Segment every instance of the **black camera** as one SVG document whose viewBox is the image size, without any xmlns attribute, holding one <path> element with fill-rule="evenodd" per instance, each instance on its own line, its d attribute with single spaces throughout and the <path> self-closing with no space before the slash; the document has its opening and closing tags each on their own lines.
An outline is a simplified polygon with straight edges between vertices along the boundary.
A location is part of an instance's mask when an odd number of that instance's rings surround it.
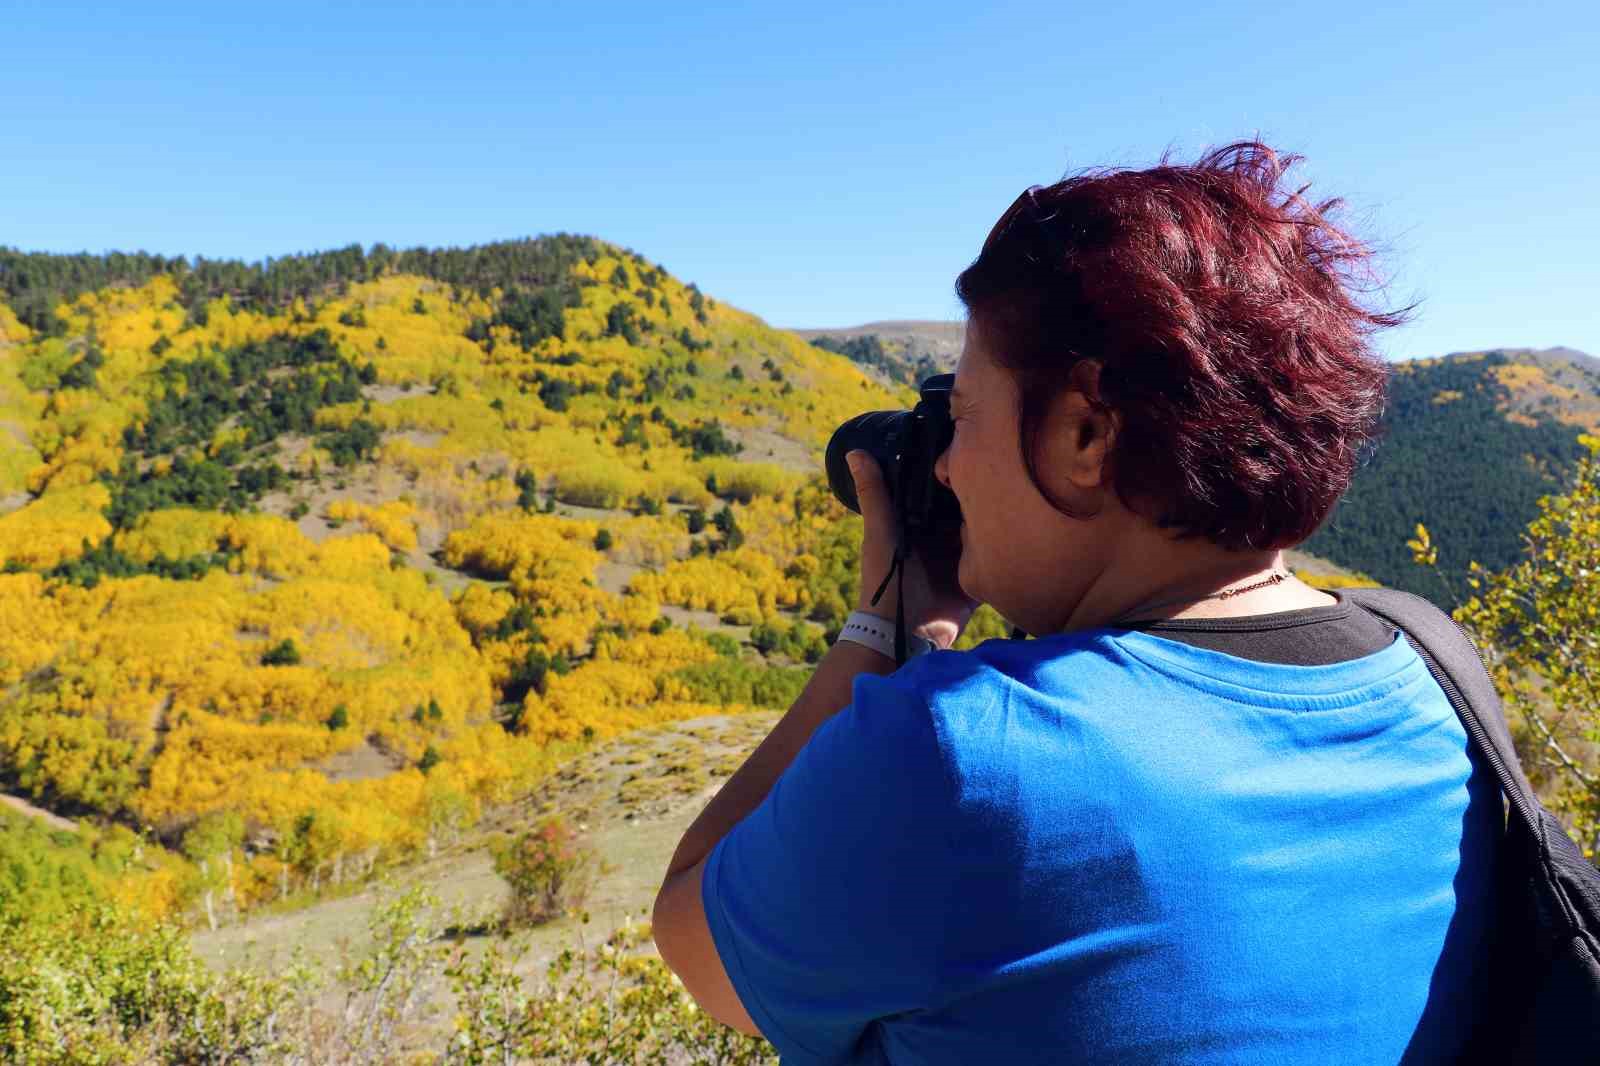
<svg viewBox="0 0 1600 1066">
<path fill-rule="evenodd" d="M 844 457 L 855 448 L 867 451 L 877 460 L 893 503 L 897 530 L 902 534 L 904 548 L 914 549 L 918 540 L 940 526 L 960 518 L 959 506 L 954 494 L 934 477 L 933 466 L 950 442 L 952 429 L 949 413 L 949 397 L 955 374 L 940 374 L 922 381 L 919 401 L 912 411 L 872 411 L 849 419 L 835 431 L 826 448 L 825 465 L 830 488 L 843 505 L 855 513 L 860 511 L 853 480 Z"/>
</svg>

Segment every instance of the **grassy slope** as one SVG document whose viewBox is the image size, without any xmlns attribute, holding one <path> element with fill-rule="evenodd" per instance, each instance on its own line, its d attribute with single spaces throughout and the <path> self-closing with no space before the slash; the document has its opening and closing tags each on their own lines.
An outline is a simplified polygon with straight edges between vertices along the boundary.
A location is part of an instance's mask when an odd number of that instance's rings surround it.
<svg viewBox="0 0 1600 1066">
<path fill-rule="evenodd" d="M 610 870 L 601 877 L 587 904 L 594 927 L 604 931 L 621 924 L 625 916 L 646 920 L 660 877 L 681 835 L 709 798 L 777 720 L 774 711 L 695 719 L 635 734 L 599 747 L 567 765 L 529 800 L 490 814 L 462 842 L 395 876 L 400 885 L 422 884 L 469 915 L 489 915 L 500 907 L 507 888 L 493 869 L 487 848 L 491 837 L 532 824 L 544 811 L 559 811 L 583 828 Z M 251 957 L 264 967 L 286 958 L 297 946 L 329 962 L 337 957 L 341 937 L 359 945 L 366 916 L 380 894 L 374 885 L 358 894 L 327 900 L 284 914 L 263 914 L 213 932 L 201 929 L 192 938 L 199 955 L 220 967 Z M 577 935 L 578 922 L 563 918 L 536 931 L 527 964 L 530 970 Z"/>
</svg>

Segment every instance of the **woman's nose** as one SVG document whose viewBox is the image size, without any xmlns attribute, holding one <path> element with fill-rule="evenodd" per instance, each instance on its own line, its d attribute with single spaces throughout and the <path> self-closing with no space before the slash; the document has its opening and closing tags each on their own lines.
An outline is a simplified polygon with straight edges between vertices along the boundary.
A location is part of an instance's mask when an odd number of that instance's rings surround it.
<svg viewBox="0 0 1600 1066">
<path fill-rule="evenodd" d="M 937 458 L 933 468 L 934 475 L 938 481 L 948 489 L 950 488 L 948 473 L 948 447 Z"/>
</svg>

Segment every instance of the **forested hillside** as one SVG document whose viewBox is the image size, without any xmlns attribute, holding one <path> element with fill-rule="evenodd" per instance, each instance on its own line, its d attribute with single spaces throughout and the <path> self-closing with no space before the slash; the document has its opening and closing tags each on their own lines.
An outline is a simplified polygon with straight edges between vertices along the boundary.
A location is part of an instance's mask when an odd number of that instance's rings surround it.
<svg viewBox="0 0 1600 1066">
<path fill-rule="evenodd" d="M 1586 429 L 1600 429 L 1600 371 L 1587 368 L 1580 357 L 1554 360 L 1536 353 L 1497 350 L 1395 364 L 1381 439 L 1328 523 L 1304 545 L 1306 550 L 1366 573 L 1384 584 L 1412 591 L 1451 607 L 1468 594 L 1467 567 L 1474 560 L 1493 571 L 1505 568 L 1521 555 L 1524 534 L 1540 496 L 1561 491 L 1583 451 L 1577 437 Z M 1417 567 L 1405 543 L 1419 522 L 1428 526 L 1440 548 L 1437 568 Z"/>
<path fill-rule="evenodd" d="M 910 400 L 873 383 L 852 365 L 704 295 L 636 254 L 589 238 L 558 236 L 453 251 L 353 249 L 250 264 L 125 255 L 61 256 L 0 252 L 0 678 L 0 789 L 14 805 L 67 816 L 85 831 L 56 854 L 48 834 L 7 838 L 36 861 L 7 864 L 0 912 L 39 906 L 63 883 L 97 898 L 113 891 L 153 914 L 225 915 L 325 891 L 431 849 L 473 823 L 483 808 L 524 793 L 566 751 L 642 725 L 746 706 L 787 706 L 853 599 L 858 524 L 814 476 L 827 434 L 849 415 Z"/>
<path fill-rule="evenodd" d="M 961 322 L 907 320 L 877 322 L 837 329 L 801 329 L 793 331 L 818 347 L 844 355 L 885 381 L 915 387 L 924 377 L 953 370 L 964 343 L 965 324 Z"/>
</svg>

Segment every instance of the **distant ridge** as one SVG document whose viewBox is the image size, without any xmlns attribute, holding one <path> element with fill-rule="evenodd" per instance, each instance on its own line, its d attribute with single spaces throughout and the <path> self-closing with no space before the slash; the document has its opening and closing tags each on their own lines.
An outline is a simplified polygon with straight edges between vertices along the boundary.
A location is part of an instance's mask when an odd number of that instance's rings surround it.
<svg viewBox="0 0 1600 1066">
<path fill-rule="evenodd" d="M 839 328 L 790 330 L 793 334 L 819 347 L 845 356 L 885 384 L 913 386 L 929 376 L 953 370 L 964 344 L 965 322 L 929 320 L 886 320 Z"/>
<path fill-rule="evenodd" d="M 959 357 L 964 339 L 965 323 L 961 321 L 929 320 L 884 320 L 846 327 L 811 329 L 794 329 L 789 331 L 809 341 L 824 336 L 846 339 L 876 334 L 885 344 L 899 343 L 905 345 L 917 354 L 928 355 L 943 365 L 952 366 Z"/>
<path fill-rule="evenodd" d="M 1577 363 L 1600 371 L 1600 358 L 1576 349 L 1562 346 L 1543 349 L 1520 347 L 1484 349 L 1448 353 L 1444 358 L 1480 355 L 1493 351 L 1502 353 L 1510 357 L 1522 357 L 1531 356 Z"/>
</svg>

